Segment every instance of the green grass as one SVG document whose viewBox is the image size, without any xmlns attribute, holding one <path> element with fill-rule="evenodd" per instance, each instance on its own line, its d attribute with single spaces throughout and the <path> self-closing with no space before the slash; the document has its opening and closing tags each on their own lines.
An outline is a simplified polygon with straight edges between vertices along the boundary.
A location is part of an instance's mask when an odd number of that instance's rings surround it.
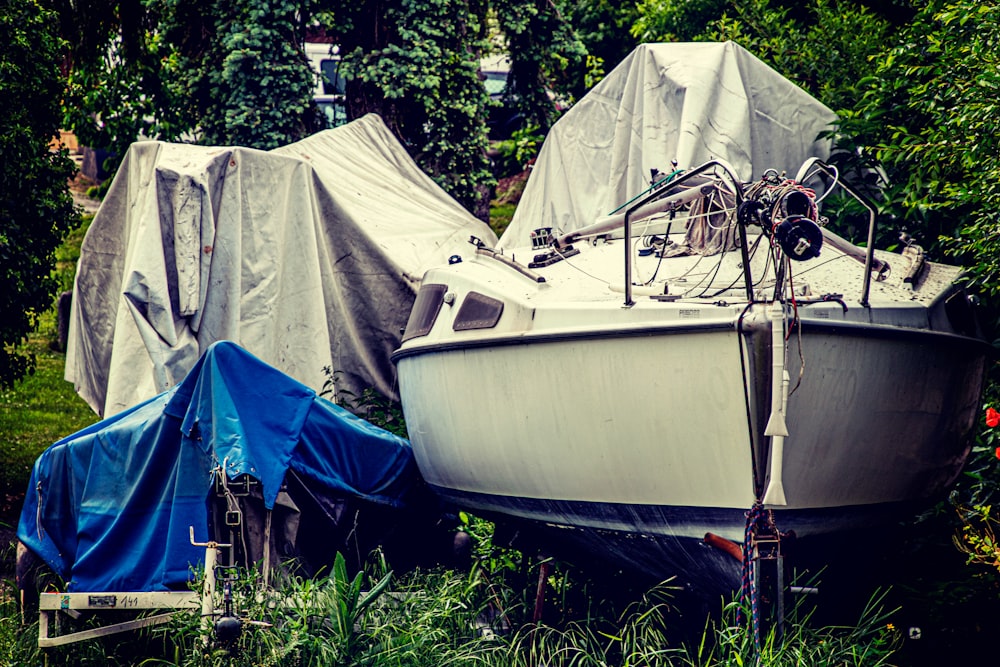
<svg viewBox="0 0 1000 667">
<path fill-rule="evenodd" d="M 490 227 L 499 237 L 509 224 L 513 216 L 517 204 L 496 204 L 491 207 L 490 216 Z"/>
<path fill-rule="evenodd" d="M 503 571 L 490 570 L 481 563 L 465 573 L 452 570 L 423 571 L 397 578 L 375 557 L 365 572 L 349 576 L 339 558 L 329 577 L 314 579 L 287 578 L 276 590 L 263 590 L 253 572 L 237 572 L 232 583 L 234 614 L 269 625 L 248 626 L 232 644 L 221 643 L 202 623 L 199 609 L 180 612 L 170 625 L 140 634 L 140 640 L 104 639 L 50 651 L 50 664 L 224 667 L 331 665 L 383 667 L 436 667 L 440 665 L 488 667 L 535 667 L 542 665 L 573 667 L 625 667 L 630 666 L 689 667 L 761 665 L 815 665 L 877 667 L 890 664 L 904 637 L 890 621 L 881 596 L 874 596 L 855 626 L 810 627 L 807 617 L 788 622 L 782 642 L 768 632 L 757 647 L 752 634 L 737 618 L 738 609 L 748 616 L 749 610 L 734 603 L 687 642 L 679 642 L 672 632 L 680 617 L 670 584 L 656 585 L 625 604 L 603 604 L 554 623 L 531 623 L 531 607 L 520 604 Z M 38 664 L 38 650 L 24 641 L 6 618 L 0 616 L 0 664 Z"/>
<path fill-rule="evenodd" d="M 37 366 L 35 372 L 18 383 L 13 389 L 0 393 L 0 483 L 5 498 L 24 493 L 33 461 L 52 443 L 97 421 L 98 417 L 83 400 L 76 395 L 72 385 L 62 378 L 66 355 L 50 350 L 48 334 L 34 333 L 26 345 L 36 354 Z"/>
</svg>

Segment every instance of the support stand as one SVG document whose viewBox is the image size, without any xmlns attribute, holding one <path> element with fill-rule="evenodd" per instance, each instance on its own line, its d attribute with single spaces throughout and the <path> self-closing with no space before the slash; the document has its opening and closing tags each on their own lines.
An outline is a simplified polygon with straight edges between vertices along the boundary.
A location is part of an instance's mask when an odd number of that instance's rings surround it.
<svg viewBox="0 0 1000 667">
<path fill-rule="evenodd" d="M 743 575 L 742 598 L 744 604 L 749 603 L 750 611 L 749 627 L 753 634 L 754 644 L 759 654 L 764 639 L 773 629 L 776 641 L 781 641 L 784 632 L 785 598 L 784 555 L 781 548 L 781 535 L 775 525 L 772 513 L 756 503 L 748 513 L 743 549 Z"/>
<path fill-rule="evenodd" d="M 536 591 L 535 604 L 532 617 L 533 623 L 538 624 L 543 619 L 544 603 L 545 595 L 547 587 L 547 581 L 552 569 L 552 561 L 548 558 L 544 558 L 539 564 L 539 573 Z"/>
<path fill-rule="evenodd" d="M 773 628 L 776 642 L 781 642 L 784 634 L 785 606 L 784 555 L 782 554 L 780 537 L 775 530 L 774 534 L 757 535 L 754 546 L 754 593 L 758 599 L 753 603 L 758 611 L 757 631 L 761 637 L 766 637 Z"/>
</svg>

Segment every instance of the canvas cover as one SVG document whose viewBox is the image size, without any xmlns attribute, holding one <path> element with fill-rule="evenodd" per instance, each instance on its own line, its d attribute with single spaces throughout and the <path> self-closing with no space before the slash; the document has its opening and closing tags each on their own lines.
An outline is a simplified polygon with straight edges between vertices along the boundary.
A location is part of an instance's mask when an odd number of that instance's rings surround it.
<svg viewBox="0 0 1000 667">
<path fill-rule="evenodd" d="M 422 275 L 428 267 L 445 262 L 473 236 L 492 246 L 497 237 L 423 173 L 375 114 L 269 152 L 237 147 L 215 147 L 142 141 L 131 146 L 82 244 L 71 312 L 65 377 L 96 412 L 107 417 L 161 393 L 181 380 L 212 342 L 231 339 L 272 365 L 316 390 L 328 379 L 324 367 L 335 373 L 339 388 L 357 395 L 370 386 L 395 399 L 395 371 L 388 357 L 396 349 Z"/>
<path fill-rule="evenodd" d="M 775 168 L 792 176 L 804 160 L 814 156 L 824 158 L 829 154 L 829 142 L 817 139 L 821 131 L 830 129 L 834 113 L 736 43 L 702 43 L 642 44 L 556 122 L 546 138 L 509 227 L 502 233 L 499 248 L 529 247 L 532 229 L 550 227 L 563 233 L 579 229 L 612 212 L 650 185 L 651 169 L 670 174 L 674 159 L 680 169 L 693 168 L 714 157 L 729 162 L 743 181 L 758 180 L 766 169 Z"/>
<path fill-rule="evenodd" d="M 148 591 L 184 589 L 192 575 L 191 567 L 204 561 L 204 548 L 190 545 L 189 526 L 195 526 L 195 541 L 222 540 L 225 536 L 209 534 L 209 493 L 213 483 L 213 471 L 223 466 L 228 480 L 247 474 L 260 482 L 264 508 L 274 508 L 289 470 L 312 489 L 309 495 L 330 498 L 354 498 L 385 506 L 400 507 L 421 483 L 409 442 L 354 416 L 229 341 L 212 345 L 182 382 L 166 392 L 53 444 L 35 463 L 18 527 L 18 538 L 77 591 Z M 331 555 L 337 547 L 330 535 L 325 535 Z M 275 521 L 275 532 L 285 528 Z"/>
</svg>

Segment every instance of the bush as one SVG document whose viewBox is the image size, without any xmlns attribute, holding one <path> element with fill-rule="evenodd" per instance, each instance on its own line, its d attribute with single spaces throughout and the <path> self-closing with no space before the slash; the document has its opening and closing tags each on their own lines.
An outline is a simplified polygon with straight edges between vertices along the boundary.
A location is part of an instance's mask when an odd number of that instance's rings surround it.
<svg viewBox="0 0 1000 667">
<path fill-rule="evenodd" d="M 55 251 L 64 235 L 80 222 L 66 183 L 75 168 L 64 149 L 54 150 L 49 146 L 58 135 L 61 115 L 60 104 L 63 88 L 58 65 L 61 59 L 63 44 L 53 31 L 58 19 L 31 0 L 0 0 L 0 128 L 0 305 L 0 386 L 8 387 L 34 369 L 34 357 L 16 348 L 36 326 L 38 316 L 51 305 L 57 286 L 51 275 Z"/>
</svg>

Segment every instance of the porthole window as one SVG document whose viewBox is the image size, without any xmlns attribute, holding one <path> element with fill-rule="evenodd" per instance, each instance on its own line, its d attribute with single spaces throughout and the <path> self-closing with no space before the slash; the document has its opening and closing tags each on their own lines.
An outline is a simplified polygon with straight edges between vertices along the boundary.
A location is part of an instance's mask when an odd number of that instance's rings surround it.
<svg viewBox="0 0 1000 667">
<path fill-rule="evenodd" d="M 403 342 L 418 337 L 427 335 L 433 326 L 440 311 L 447 286 L 442 284 L 425 284 L 419 289 L 402 338 Z"/>
<path fill-rule="evenodd" d="M 453 326 L 455 331 L 493 328 L 497 324 L 502 313 L 504 305 L 502 301 L 492 298 L 476 292 L 470 292 L 465 298 L 456 316 Z"/>
</svg>

